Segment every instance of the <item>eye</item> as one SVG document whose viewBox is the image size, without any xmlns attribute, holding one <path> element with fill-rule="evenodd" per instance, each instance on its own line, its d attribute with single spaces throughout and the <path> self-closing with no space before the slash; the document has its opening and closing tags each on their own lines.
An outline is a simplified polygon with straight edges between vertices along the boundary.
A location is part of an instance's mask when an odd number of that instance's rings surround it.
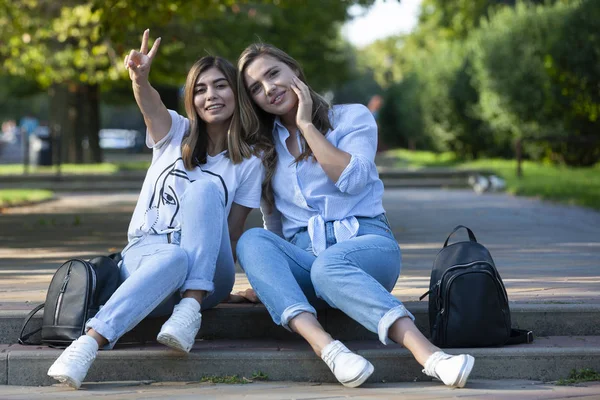
<svg viewBox="0 0 600 400">
<path fill-rule="evenodd" d="M 163 201 L 165 204 L 174 205 L 176 204 L 176 201 L 174 197 L 167 193 L 164 193 L 163 196 Z"/>
<path fill-rule="evenodd" d="M 195 90 L 194 94 L 199 94 L 204 93 L 206 92 L 206 88 L 204 87 L 200 87 Z"/>
<path fill-rule="evenodd" d="M 224 89 L 228 87 L 229 86 L 225 83 L 221 83 L 216 86 L 218 90 L 219 89 Z"/>
<path fill-rule="evenodd" d="M 275 69 L 276 70 L 272 70 L 269 74 L 269 77 L 274 77 L 278 75 L 279 71 Z"/>
<path fill-rule="evenodd" d="M 258 85 L 254 85 L 256 86 L 252 86 L 250 89 L 251 94 L 254 95 L 258 94 L 260 90 L 260 86 Z"/>
</svg>

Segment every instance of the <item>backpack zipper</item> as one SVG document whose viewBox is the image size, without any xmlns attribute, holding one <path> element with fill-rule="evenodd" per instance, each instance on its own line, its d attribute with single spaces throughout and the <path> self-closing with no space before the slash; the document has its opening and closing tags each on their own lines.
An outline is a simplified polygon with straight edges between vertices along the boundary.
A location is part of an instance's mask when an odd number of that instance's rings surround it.
<svg viewBox="0 0 600 400">
<path fill-rule="evenodd" d="M 437 286 L 439 293 L 443 277 L 444 275 L 453 269 L 464 268 L 477 264 L 481 263 L 485 263 L 491 267 L 493 267 L 492 264 L 486 261 L 475 261 L 465 264 L 458 264 L 453 266 L 449 268 L 443 273 L 441 278 L 426 292 L 419 298 L 420 301 L 425 297 L 435 290 Z"/>
<path fill-rule="evenodd" d="M 57 301 L 56 308 L 55 306 L 54 323 L 55 326 L 58 322 L 58 319 L 65 291 L 67 286 L 70 279 L 71 270 L 72 266 L 72 263 L 71 263 L 63 280 Z"/>
<path fill-rule="evenodd" d="M 92 279 L 92 294 L 95 295 L 96 289 L 97 278 L 96 273 L 94 269 L 91 264 L 92 263 L 88 263 L 89 267 L 91 271 Z"/>
</svg>

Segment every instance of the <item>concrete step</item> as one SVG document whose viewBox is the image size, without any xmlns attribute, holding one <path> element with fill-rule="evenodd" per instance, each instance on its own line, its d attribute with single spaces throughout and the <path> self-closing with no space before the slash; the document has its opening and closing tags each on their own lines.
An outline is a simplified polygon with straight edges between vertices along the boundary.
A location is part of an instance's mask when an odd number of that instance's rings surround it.
<svg viewBox="0 0 600 400">
<path fill-rule="evenodd" d="M 197 381 L 206 376 L 236 376 L 249 378 L 260 372 L 273 381 L 298 381 L 335 382 L 334 377 L 323 362 L 315 355 L 306 343 L 298 341 L 256 341 L 207 340 L 197 342 L 190 354 L 181 353 L 159 345 L 145 346 L 117 346 L 113 351 L 101 351 L 89 372 L 86 382 L 122 381 Z M 572 369 L 590 368 L 600 371 L 600 337 L 556 337 L 540 338 L 532 344 L 480 349 L 448 349 L 447 352 L 455 354 L 467 352 L 477 358 L 471 378 L 500 379 L 523 379 L 549 381 L 567 377 Z M 17 345 L 0 345 L 0 383 L 11 385 L 49 385 L 55 383 L 45 375 L 49 367 L 62 351 L 45 347 L 28 347 Z M 375 371 L 368 382 L 398 382 L 430 379 L 421 373 L 421 368 L 407 350 L 397 345 L 384 346 L 376 341 L 348 341 L 347 346 L 370 360 L 375 367 Z"/>
<path fill-rule="evenodd" d="M 140 191 L 146 171 L 125 171 L 114 174 L 84 174 L 78 175 L 70 174 L 59 177 L 50 174 L 6 175 L 0 175 L 0 187 L 14 189 L 34 188 L 52 190 L 60 192 L 95 191 L 101 192 L 128 191 Z M 379 167 L 379 175 L 387 188 L 398 187 L 414 188 L 431 187 L 469 187 L 468 180 L 469 176 L 477 174 L 490 174 L 486 171 L 476 170 L 460 170 L 445 168 L 406 169 Z"/>
<path fill-rule="evenodd" d="M 600 336 L 600 304 L 541 304 L 511 303 L 512 327 L 533 330 L 535 337 L 554 336 Z M 221 304 L 215 308 L 204 311 L 202 326 L 197 339 L 228 339 L 232 340 L 251 339 L 296 340 L 298 336 L 273 323 L 268 313 L 263 305 L 242 304 Z M 376 336 L 338 310 L 328 309 L 319 311 L 319 319 L 323 326 L 332 336 L 341 340 L 378 340 Z M 16 343 L 27 310 L 2 310 L 0 314 L 0 343 Z M 142 343 L 153 342 L 166 318 L 153 318 L 144 320 L 135 328 L 121 339 L 121 343 Z M 427 311 L 427 301 L 404 303 L 415 316 L 417 327 L 429 337 L 429 323 Z M 41 326 L 42 311 L 32 321 L 30 331 Z"/>
</svg>

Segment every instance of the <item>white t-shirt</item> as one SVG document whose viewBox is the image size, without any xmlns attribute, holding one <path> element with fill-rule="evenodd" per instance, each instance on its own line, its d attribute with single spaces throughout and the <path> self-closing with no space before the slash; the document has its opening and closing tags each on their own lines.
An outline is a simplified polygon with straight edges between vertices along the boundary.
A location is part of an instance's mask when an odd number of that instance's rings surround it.
<svg viewBox="0 0 600 400">
<path fill-rule="evenodd" d="M 189 120 L 174 111 L 169 110 L 172 120 L 171 129 L 164 138 L 155 144 L 149 134 L 146 135 L 146 145 L 153 150 L 152 163 L 147 172 L 128 230 L 128 238 L 130 242 L 136 238 L 148 234 L 162 234 L 180 230 L 181 225 L 179 209 L 181 197 L 191 182 L 201 179 L 211 179 L 227 192 L 226 216 L 231 211 L 232 202 L 250 208 L 259 208 L 263 170 L 261 160 L 254 156 L 234 165 L 224 152 L 212 157 L 208 156 L 207 163 L 190 171 L 185 169 L 181 152 L 181 145 L 184 135 L 189 128 Z"/>
</svg>

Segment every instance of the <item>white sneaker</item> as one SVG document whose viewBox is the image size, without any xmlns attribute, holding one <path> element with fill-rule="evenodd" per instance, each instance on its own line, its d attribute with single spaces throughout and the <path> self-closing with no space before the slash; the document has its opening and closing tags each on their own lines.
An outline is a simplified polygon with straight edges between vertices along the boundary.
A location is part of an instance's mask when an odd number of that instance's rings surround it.
<svg viewBox="0 0 600 400">
<path fill-rule="evenodd" d="M 196 336 L 201 326 L 201 320 L 200 305 L 194 298 L 183 298 L 179 304 L 175 306 L 172 315 L 163 325 L 160 332 L 157 337 L 158 342 L 172 348 L 186 352 L 190 351 L 195 341 Z"/>
<path fill-rule="evenodd" d="M 90 336 L 83 335 L 69 345 L 52 365 L 49 369 L 47 374 L 51 377 L 76 389 L 80 387 L 92 363 L 95 359 L 98 351 L 98 344 L 95 339 Z"/>
<path fill-rule="evenodd" d="M 437 351 L 428 358 L 425 364 L 423 371 L 427 375 L 438 379 L 448 386 L 460 388 L 464 387 L 471 372 L 474 365 L 474 359 L 471 355 L 465 354 L 457 355 L 455 356 L 447 354 L 442 351 Z"/>
<path fill-rule="evenodd" d="M 321 357 L 325 362 L 333 373 L 338 381 L 347 387 L 357 387 L 364 383 L 374 371 L 373 365 L 363 357 L 352 352 L 341 342 L 336 340 L 326 346 L 322 351 Z"/>
</svg>

